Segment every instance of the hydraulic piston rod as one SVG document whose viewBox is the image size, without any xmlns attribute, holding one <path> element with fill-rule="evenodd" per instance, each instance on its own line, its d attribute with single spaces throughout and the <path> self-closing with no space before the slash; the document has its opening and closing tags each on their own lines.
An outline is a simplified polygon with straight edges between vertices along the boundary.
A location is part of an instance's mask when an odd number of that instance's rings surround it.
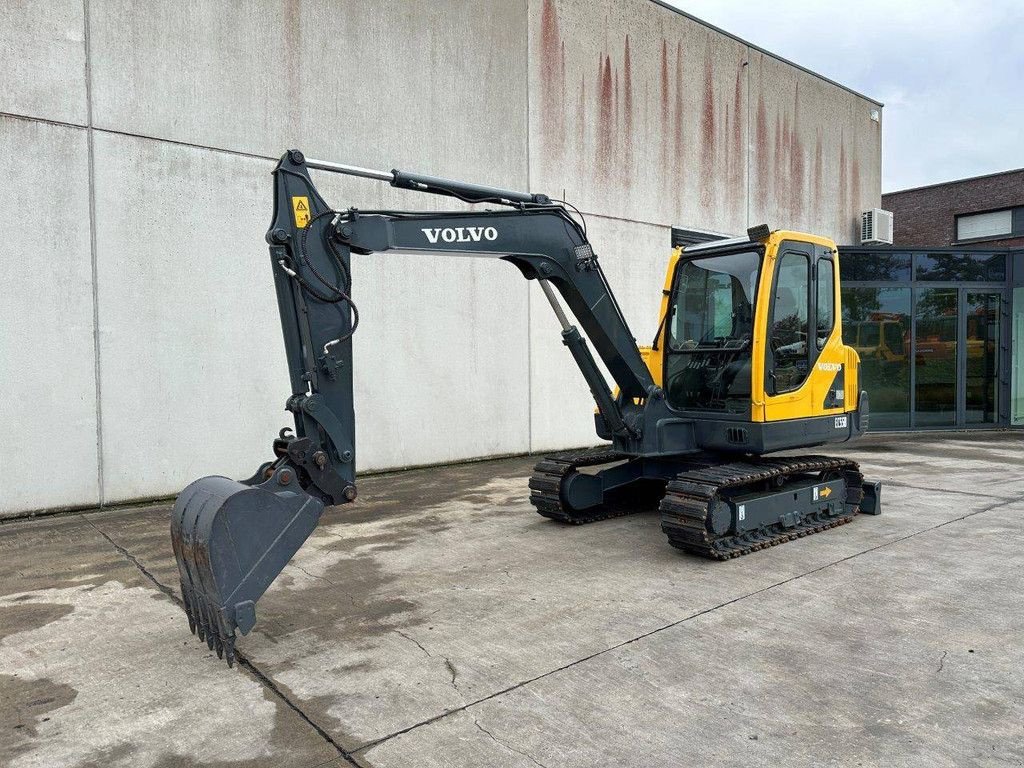
<svg viewBox="0 0 1024 768">
<path fill-rule="evenodd" d="M 471 203 L 482 202 L 490 202 L 508 205 L 550 205 L 550 197 L 542 194 L 528 193 L 480 185 L 433 176 L 406 172 L 399 170 L 384 171 L 321 160 L 305 159 L 305 165 L 309 168 L 331 172 L 389 182 L 393 187 L 444 195 L 455 197 Z"/>
<path fill-rule="evenodd" d="M 585 378 L 601 414 L 611 431 L 616 434 L 628 434 L 630 430 L 623 420 L 621 410 L 612 396 L 606 381 L 596 363 L 582 335 L 576 327 L 570 323 L 549 281 L 540 278 L 538 281 L 562 328 L 562 338 L 565 345 L 569 350 Z"/>
</svg>

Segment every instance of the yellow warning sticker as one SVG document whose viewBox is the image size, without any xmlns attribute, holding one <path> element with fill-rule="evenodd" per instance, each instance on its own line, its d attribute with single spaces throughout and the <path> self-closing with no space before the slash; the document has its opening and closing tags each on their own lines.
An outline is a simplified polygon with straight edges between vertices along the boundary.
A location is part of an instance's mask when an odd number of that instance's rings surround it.
<svg viewBox="0 0 1024 768">
<path fill-rule="evenodd" d="M 309 222 L 311 217 L 308 197 L 304 196 L 292 196 L 292 205 L 294 214 L 295 224 L 297 228 L 302 229 L 306 227 Z"/>
<path fill-rule="evenodd" d="M 832 491 L 831 487 L 826 486 L 821 489 L 821 495 L 823 498 L 827 498 L 831 495 Z"/>
</svg>

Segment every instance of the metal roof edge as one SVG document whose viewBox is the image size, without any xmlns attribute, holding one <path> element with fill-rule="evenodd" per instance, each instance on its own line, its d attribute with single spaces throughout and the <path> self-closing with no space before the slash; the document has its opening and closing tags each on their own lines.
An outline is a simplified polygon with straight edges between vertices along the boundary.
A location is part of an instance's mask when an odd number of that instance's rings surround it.
<svg viewBox="0 0 1024 768">
<path fill-rule="evenodd" d="M 649 0 L 655 4 L 727 37 L 768 56 L 839 88 L 880 107 L 884 107 L 884 103 L 857 91 L 832 79 L 783 57 L 749 41 L 701 19 L 668 3 L 667 0 Z"/>
<path fill-rule="evenodd" d="M 967 177 L 928 184 L 881 193 L 883 196 L 907 193 L 931 188 L 958 184 L 1000 176 L 1024 172 L 1024 168 L 1011 169 Z"/>
</svg>

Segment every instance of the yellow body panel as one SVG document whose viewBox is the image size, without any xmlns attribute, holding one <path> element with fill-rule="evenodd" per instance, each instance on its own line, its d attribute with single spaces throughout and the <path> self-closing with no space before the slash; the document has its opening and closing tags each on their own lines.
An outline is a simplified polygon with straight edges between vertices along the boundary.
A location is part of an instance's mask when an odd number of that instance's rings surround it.
<svg viewBox="0 0 1024 768">
<path fill-rule="evenodd" d="M 659 387 L 663 387 L 663 352 L 667 338 L 667 319 L 671 289 L 677 265 L 683 250 L 680 246 L 672 249 L 668 263 L 659 314 L 660 320 L 658 332 L 654 347 L 644 354 L 644 359 L 655 382 Z"/>
<path fill-rule="evenodd" d="M 752 345 L 751 421 L 756 422 L 787 420 L 852 412 L 857 408 L 859 356 L 855 348 L 842 344 L 841 299 L 838 250 L 833 240 L 810 234 L 779 229 L 762 241 L 765 251 L 757 292 Z M 810 373 L 800 387 L 793 391 L 769 396 L 765 390 L 765 366 L 769 311 L 779 247 L 785 241 L 804 242 L 827 248 L 833 252 L 834 278 L 834 321 L 833 328 Z M 674 248 L 668 262 L 661 305 L 659 331 L 654 347 L 641 350 L 650 372 L 658 386 L 662 386 L 664 356 L 663 352 L 667 339 L 667 320 L 671 288 L 677 266 L 683 252 L 683 248 Z M 844 366 L 844 400 L 837 407 L 825 409 L 824 400 L 840 365 Z"/>
</svg>

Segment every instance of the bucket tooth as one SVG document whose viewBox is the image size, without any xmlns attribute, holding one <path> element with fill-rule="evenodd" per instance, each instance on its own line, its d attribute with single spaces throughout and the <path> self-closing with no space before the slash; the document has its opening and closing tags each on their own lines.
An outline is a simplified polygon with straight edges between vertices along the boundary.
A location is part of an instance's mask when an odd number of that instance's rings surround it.
<svg viewBox="0 0 1024 768">
<path fill-rule="evenodd" d="M 181 587 L 183 603 L 191 633 L 195 635 L 197 631 L 197 626 L 194 611 L 192 604 L 193 597 L 190 591 L 182 581 Z"/>
<path fill-rule="evenodd" d="M 256 622 L 255 604 L 316 526 L 324 507 L 323 502 L 293 484 L 282 488 L 273 477 L 260 486 L 249 486 L 223 477 L 211 476 L 192 483 L 179 496 L 172 514 L 171 534 L 180 576 L 182 595 L 190 628 L 212 650 L 233 665 L 236 655 L 234 648 L 236 633 L 247 634 Z"/>
<path fill-rule="evenodd" d="M 217 634 L 217 626 L 212 616 L 212 609 L 208 602 L 204 605 L 204 609 L 206 620 L 206 642 L 209 649 L 214 650 Z"/>
</svg>

